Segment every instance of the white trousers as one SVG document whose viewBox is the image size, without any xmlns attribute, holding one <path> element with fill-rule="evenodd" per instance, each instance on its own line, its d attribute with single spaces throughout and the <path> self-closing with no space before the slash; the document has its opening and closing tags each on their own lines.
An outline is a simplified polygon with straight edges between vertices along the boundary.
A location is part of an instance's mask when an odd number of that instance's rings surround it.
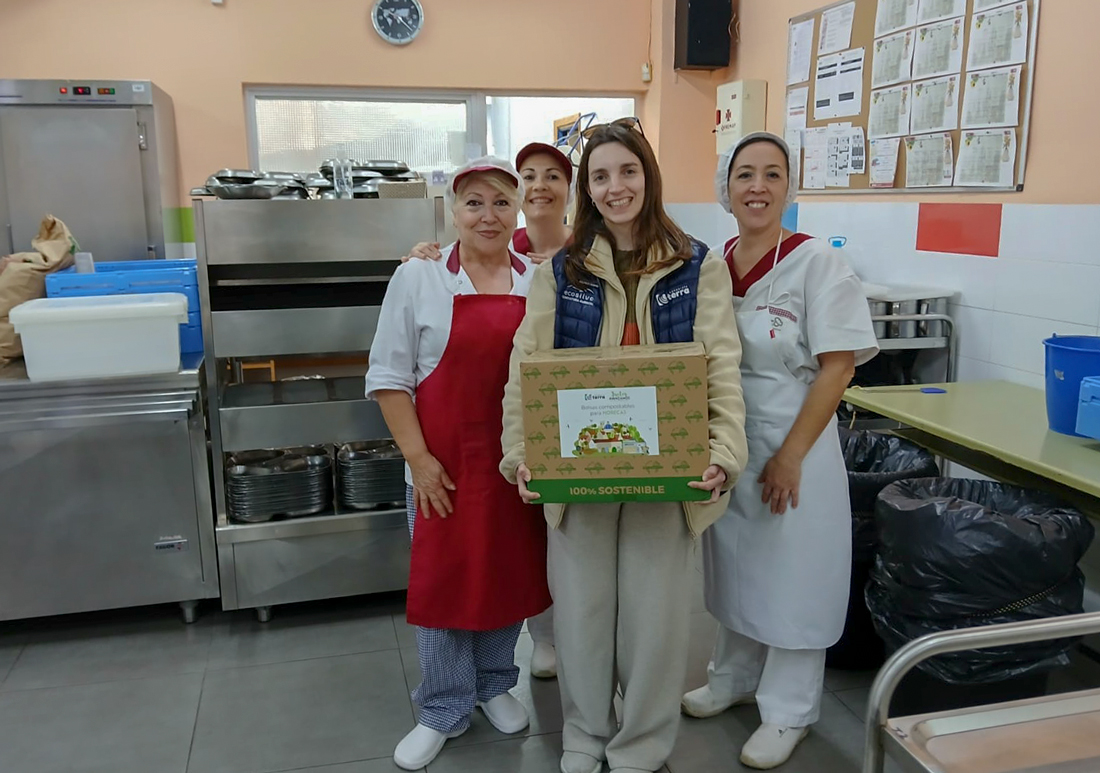
<svg viewBox="0 0 1100 773">
<path fill-rule="evenodd" d="M 679 702 L 685 677 L 689 635 L 693 567 L 691 539 L 680 503 L 629 503 L 569 505 L 560 527 L 550 533 L 550 560 L 559 685 L 564 715 L 563 749 L 607 760 L 612 769 L 659 770 L 673 751 L 680 720 Z M 623 689 L 622 727 L 617 727 L 614 703 L 617 682 Z"/>
<path fill-rule="evenodd" d="M 528 632 L 535 643 L 544 643 L 554 647 L 554 629 L 553 604 L 548 609 L 536 616 L 527 619 Z M 552 591 L 553 585 L 552 574 L 548 560 L 548 580 Z"/>
<path fill-rule="evenodd" d="M 818 721 L 823 690 L 826 650 L 789 650 L 769 646 L 720 625 L 712 660 L 708 667 L 708 683 L 713 694 L 720 700 L 747 693 L 755 693 L 762 722 L 787 727 L 804 727 Z"/>
</svg>

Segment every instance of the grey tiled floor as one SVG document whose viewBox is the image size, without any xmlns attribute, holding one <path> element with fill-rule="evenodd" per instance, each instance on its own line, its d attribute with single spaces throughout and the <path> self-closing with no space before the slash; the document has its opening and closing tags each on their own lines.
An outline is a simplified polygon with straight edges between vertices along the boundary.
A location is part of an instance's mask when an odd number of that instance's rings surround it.
<svg viewBox="0 0 1100 773">
<path fill-rule="evenodd" d="M 272 622 L 261 626 L 249 612 L 222 613 L 210 604 L 194 626 L 183 626 L 171 606 L 0 624 L 0 772 L 11 773 L 385 773 L 397 770 L 390 759 L 394 746 L 415 722 L 409 692 L 419 678 L 414 639 L 404 620 L 401 596 L 386 596 L 277 608 Z M 523 671 L 515 693 L 532 714 L 531 728 L 510 738 L 497 733 L 479 713 L 471 730 L 450 745 L 430 767 L 431 773 L 557 773 L 560 750 L 561 711 L 555 682 L 531 680 L 527 672 L 532 640 L 523 633 L 516 657 Z M 784 773 L 856 773 L 862 747 L 862 711 L 873 674 L 829 672 L 821 720 L 784 769 Z M 738 751 L 759 722 L 754 707 L 741 707 L 711 720 L 684 720 L 669 773 L 723 773 L 740 770 Z M 692 617 L 691 661 L 685 688 L 702 684 L 715 626 L 697 599 Z M 1100 667 L 1086 662 L 1072 675 L 1059 677 L 1064 688 L 1087 681 L 1100 685 Z"/>
</svg>

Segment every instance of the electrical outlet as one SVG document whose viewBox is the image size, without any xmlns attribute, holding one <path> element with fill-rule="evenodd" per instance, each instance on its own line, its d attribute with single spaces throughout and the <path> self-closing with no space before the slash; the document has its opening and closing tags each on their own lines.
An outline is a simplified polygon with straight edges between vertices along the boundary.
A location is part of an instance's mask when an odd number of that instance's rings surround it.
<svg viewBox="0 0 1100 773">
<path fill-rule="evenodd" d="M 650 62 L 642 63 L 641 70 L 642 80 L 645 84 L 651 82 L 652 78 L 652 72 Z"/>
</svg>

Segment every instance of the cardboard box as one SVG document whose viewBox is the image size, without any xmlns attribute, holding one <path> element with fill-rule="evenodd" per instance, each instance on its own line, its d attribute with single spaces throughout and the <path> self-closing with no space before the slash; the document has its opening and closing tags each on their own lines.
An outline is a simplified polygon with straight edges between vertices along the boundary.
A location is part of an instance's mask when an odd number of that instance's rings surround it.
<svg viewBox="0 0 1100 773">
<path fill-rule="evenodd" d="M 543 503 L 637 501 L 700 501 L 709 498 L 709 492 L 689 488 L 687 482 L 700 479 L 710 462 L 709 443 L 706 357 L 701 342 L 669 345 L 562 349 L 535 353 L 520 363 L 526 462 L 532 473 L 531 490 L 539 492 Z"/>
</svg>

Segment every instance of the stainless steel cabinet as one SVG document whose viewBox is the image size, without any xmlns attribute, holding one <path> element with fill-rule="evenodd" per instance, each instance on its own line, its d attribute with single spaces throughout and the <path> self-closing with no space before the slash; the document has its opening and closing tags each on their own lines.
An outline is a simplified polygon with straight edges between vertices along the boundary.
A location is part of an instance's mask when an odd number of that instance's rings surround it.
<svg viewBox="0 0 1100 773">
<path fill-rule="evenodd" d="M 123 81 L 48 81 L 0 80 L 0 223 L 6 227 L 0 238 L 0 253 L 28 250 L 43 217 L 50 213 L 64 220 L 83 248 L 102 261 L 137 260 L 152 257 L 166 258 L 179 216 L 176 136 L 171 99 L 151 83 Z"/>
<path fill-rule="evenodd" d="M 219 595 L 204 416 L 197 370 L 172 377 L 104 381 L 79 385 L 35 385 L 17 378 L 0 378 L 0 597 L 0 620 L 182 601 L 186 618 L 193 615 L 193 602 Z"/>
</svg>

